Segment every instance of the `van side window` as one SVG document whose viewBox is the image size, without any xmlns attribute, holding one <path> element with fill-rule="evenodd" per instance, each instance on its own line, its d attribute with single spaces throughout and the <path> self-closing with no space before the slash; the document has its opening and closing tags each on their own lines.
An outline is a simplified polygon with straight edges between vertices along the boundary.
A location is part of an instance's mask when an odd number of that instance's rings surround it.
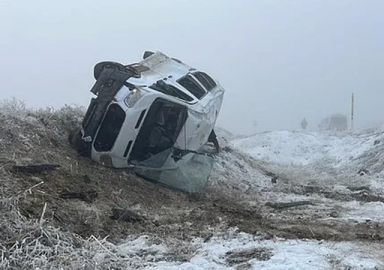
<svg viewBox="0 0 384 270">
<path fill-rule="evenodd" d="M 197 73 L 193 73 L 193 74 L 196 78 L 207 90 L 207 91 L 211 91 L 216 85 L 216 82 L 207 74 L 203 72 L 195 72 Z"/>
<path fill-rule="evenodd" d="M 196 98 L 201 99 L 206 93 L 206 91 L 189 75 L 186 76 L 178 80 L 177 82 L 181 85 L 196 97 Z"/>
<path fill-rule="evenodd" d="M 162 80 L 158 80 L 157 82 L 150 86 L 148 87 L 150 88 L 157 91 L 161 92 L 167 95 L 173 96 L 186 101 L 193 101 L 193 97 L 189 96 L 183 92 L 179 89 L 171 85 L 167 84 L 163 81 Z"/>
</svg>

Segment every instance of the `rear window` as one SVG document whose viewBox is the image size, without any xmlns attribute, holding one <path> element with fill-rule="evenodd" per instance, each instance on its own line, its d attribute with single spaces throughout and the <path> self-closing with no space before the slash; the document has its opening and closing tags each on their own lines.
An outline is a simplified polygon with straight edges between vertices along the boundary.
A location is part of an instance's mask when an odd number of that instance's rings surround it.
<svg viewBox="0 0 384 270">
<path fill-rule="evenodd" d="M 201 99 L 206 93 L 206 91 L 189 75 L 186 76 L 178 80 L 177 82 L 181 85 L 196 97 L 196 98 Z"/>
<path fill-rule="evenodd" d="M 111 104 L 104 118 L 94 143 L 94 147 L 96 151 L 101 152 L 110 151 L 112 148 L 116 140 L 125 119 L 125 112 L 116 104 Z"/>
<path fill-rule="evenodd" d="M 193 74 L 196 78 L 207 90 L 207 91 L 211 91 L 216 85 L 216 82 L 207 74 L 203 72 L 195 72 L 197 73 L 193 73 Z"/>
<path fill-rule="evenodd" d="M 154 84 L 148 87 L 152 89 L 177 98 L 187 101 L 193 101 L 193 98 L 190 96 L 186 94 L 179 89 L 171 85 L 165 83 L 164 81 L 160 80 Z"/>
</svg>

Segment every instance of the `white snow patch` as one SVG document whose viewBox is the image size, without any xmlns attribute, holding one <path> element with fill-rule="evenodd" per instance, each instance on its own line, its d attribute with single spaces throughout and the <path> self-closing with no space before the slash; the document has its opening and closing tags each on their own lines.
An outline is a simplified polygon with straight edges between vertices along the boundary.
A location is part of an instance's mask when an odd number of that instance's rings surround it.
<svg viewBox="0 0 384 270">
<path fill-rule="evenodd" d="M 381 262 L 381 252 L 374 246 L 367 246 L 361 243 L 341 242 L 330 242 L 311 240 L 287 240 L 283 239 L 263 240 L 263 237 L 250 235 L 245 233 L 237 233 L 233 231 L 228 231 L 227 235 L 219 235 L 212 237 L 209 242 L 204 243 L 203 239 L 197 238 L 191 243 L 196 249 L 194 256 L 187 262 L 175 262 L 163 260 L 146 264 L 146 269 L 188 270 L 209 269 L 236 269 L 237 266 L 246 264 L 251 269 L 279 270 L 294 269 L 301 269 L 305 270 L 310 269 L 316 270 L 335 269 L 382 269 L 383 265 Z M 229 263 L 227 259 L 229 256 L 228 252 L 237 252 L 253 250 L 252 249 L 263 250 L 270 254 L 265 257 L 251 257 L 241 260 L 237 263 L 233 264 Z M 151 247 L 146 246 L 146 242 L 143 240 L 140 250 L 144 251 Z M 129 242 L 122 245 L 124 250 L 128 250 Z M 132 248 L 136 250 L 138 242 L 132 242 Z"/>
<path fill-rule="evenodd" d="M 384 215 L 383 217 L 384 209 L 384 203 L 380 202 L 370 202 L 368 203 L 353 201 L 351 202 L 343 203 L 343 209 L 344 207 L 343 213 L 341 217 L 342 219 L 359 221 L 360 222 L 367 222 L 371 221 L 376 222 L 384 222 Z"/>
<path fill-rule="evenodd" d="M 245 138 L 233 140 L 231 143 L 235 147 L 257 159 L 283 164 L 302 165 L 308 165 L 318 162 L 322 162 L 336 167 L 347 164 L 367 151 L 373 148 L 376 140 L 383 138 L 383 134 L 380 132 L 358 134 L 354 133 L 327 133 L 305 132 L 279 131 L 261 133 Z"/>
</svg>

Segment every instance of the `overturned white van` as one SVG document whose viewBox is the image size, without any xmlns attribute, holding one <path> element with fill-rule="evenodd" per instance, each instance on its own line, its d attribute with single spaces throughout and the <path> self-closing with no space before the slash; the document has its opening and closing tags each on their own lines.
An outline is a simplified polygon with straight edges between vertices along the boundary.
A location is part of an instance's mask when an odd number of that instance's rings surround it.
<svg viewBox="0 0 384 270">
<path fill-rule="evenodd" d="M 212 166 L 212 156 L 201 152 L 202 147 L 209 141 L 213 142 L 217 151 L 219 146 L 213 129 L 221 107 L 224 91 L 218 82 L 213 79 L 206 73 L 191 67 L 177 59 L 171 58 L 160 52 L 145 52 L 142 62 L 126 65 L 113 62 L 102 62 L 97 64 L 94 69 L 94 74 L 96 81 L 91 91 L 97 96 L 92 99 L 79 130 L 70 136 L 70 142 L 81 154 L 86 155 L 103 165 L 118 168 L 124 168 L 133 167 L 138 174 L 144 177 L 173 187 L 191 192 L 197 192 L 204 186 Z"/>
</svg>

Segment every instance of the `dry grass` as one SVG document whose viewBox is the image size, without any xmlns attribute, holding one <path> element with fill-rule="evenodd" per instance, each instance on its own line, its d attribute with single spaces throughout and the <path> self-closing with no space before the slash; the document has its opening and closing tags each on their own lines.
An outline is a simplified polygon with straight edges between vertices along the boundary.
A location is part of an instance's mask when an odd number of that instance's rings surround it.
<svg viewBox="0 0 384 270">
<path fill-rule="evenodd" d="M 74 234 L 66 233 L 44 223 L 44 215 L 38 219 L 28 219 L 20 213 L 19 202 L 30 194 L 33 186 L 26 188 L 23 183 L 15 180 L 9 169 L 12 165 L 33 161 L 31 157 L 42 159 L 42 154 L 33 146 L 36 144 L 41 145 L 53 142 L 47 142 L 47 132 L 44 126 L 44 121 L 57 121 L 62 112 L 50 110 L 30 111 L 26 109 L 24 104 L 16 100 L 3 102 L 0 109 L 0 122 L 2 127 L 0 134 L 0 159 L 1 163 L 0 178 L 1 189 L 0 194 L 0 225 L 1 231 L 0 238 L 1 252 L 0 269 L 59 269 L 64 266 L 70 267 L 71 263 L 76 262 L 77 252 L 75 246 L 83 241 Z M 65 117 L 71 117 L 70 113 L 80 116 L 81 110 L 74 108 L 66 107 Z M 61 137 L 57 129 L 52 129 L 52 139 Z M 57 260 L 52 258 L 62 258 Z"/>
<path fill-rule="evenodd" d="M 23 103 L 16 100 L 2 102 L 0 109 L 0 168 L 0 269 L 115 269 L 122 265 L 120 260 L 94 260 L 95 255 L 104 252 L 110 252 L 114 245 L 91 235 L 88 240 L 69 230 L 63 230 L 53 226 L 52 211 L 51 207 L 54 201 L 47 198 L 58 195 L 46 189 L 49 179 L 53 175 L 26 175 L 12 173 L 10 169 L 13 165 L 18 165 L 42 163 L 59 163 L 65 169 L 60 173 L 56 173 L 56 177 L 61 175 L 65 177 L 79 173 L 87 173 L 90 169 L 79 168 L 75 153 L 67 146 L 67 138 L 69 131 L 78 125 L 84 113 L 84 108 L 66 106 L 59 110 L 49 108 L 42 110 L 28 110 Z M 34 208 L 37 212 L 27 217 L 19 205 L 27 203 L 30 208 Z M 44 198 L 39 203 L 38 198 L 39 194 Z M 58 186 L 63 184 L 59 180 Z M 32 207 L 33 202 L 37 205 Z"/>
<path fill-rule="evenodd" d="M 89 159 L 78 156 L 76 152 L 70 148 L 67 139 L 70 131 L 79 124 L 85 112 L 84 108 L 67 106 L 57 110 L 50 109 L 28 110 L 23 103 L 16 100 L 3 102 L 0 106 L 0 181 L 0 269 L 118 269 L 145 268 L 153 261 L 159 260 L 163 256 L 165 260 L 188 258 L 190 251 L 188 247 L 181 251 L 176 248 L 180 254 L 173 258 L 172 251 L 163 255 L 149 254 L 141 251 L 121 254 L 121 247 L 117 244 L 128 237 L 136 238 L 140 235 L 148 235 L 153 239 L 173 239 L 179 243 L 204 233 L 204 229 L 219 221 L 204 218 L 199 211 L 190 210 L 201 205 L 199 201 L 190 201 L 189 196 L 183 193 L 172 191 L 140 179 L 127 170 L 116 170 L 100 166 Z M 115 221 L 109 218 L 113 207 L 128 208 L 146 217 L 146 222 L 131 223 Z M 36 174 L 28 174 L 12 171 L 12 165 L 44 164 L 53 163 L 61 166 L 58 170 Z M 66 200 L 60 197 L 61 191 L 95 190 L 98 196 L 94 201 Z M 187 221 L 191 222 L 189 228 L 183 225 Z M 181 246 L 176 243 L 175 247 Z"/>
</svg>

